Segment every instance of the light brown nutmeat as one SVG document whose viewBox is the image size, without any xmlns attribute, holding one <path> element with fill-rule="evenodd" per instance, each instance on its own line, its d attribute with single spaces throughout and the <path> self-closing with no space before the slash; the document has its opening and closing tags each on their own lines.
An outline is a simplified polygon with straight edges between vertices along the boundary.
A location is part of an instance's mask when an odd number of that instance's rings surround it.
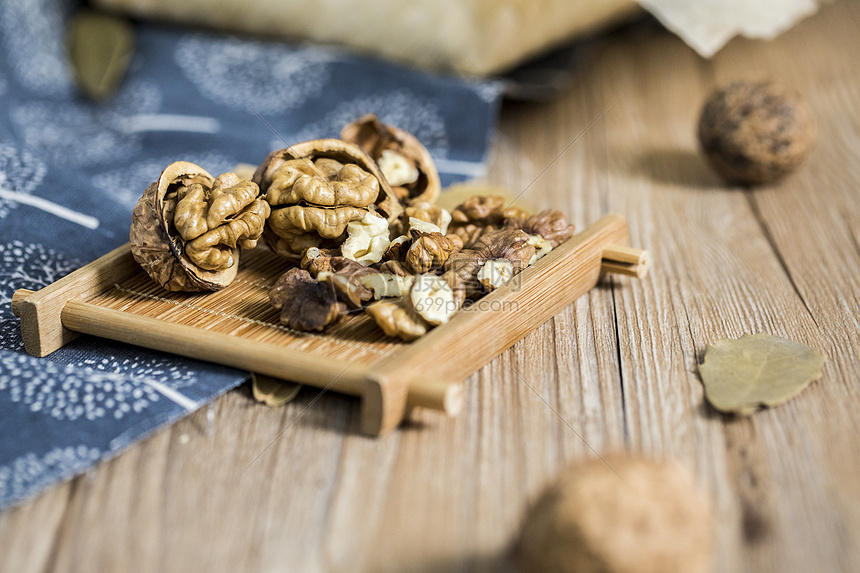
<svg viewBox="0 0 860 573">
<path fill-rule="evenodd" d="M 528 212 L 517 206 L 509 206 L 506 198 L 502 196 L 486 195 L 477 195 L 468 199 L 456 207 L 451 213 L 452 221 L 449 227 L 449 233 L 458 235 L 462 241 L 465 248 L 469 248 L 484 234 L 504 228 L 517 228 L 528 216 Z M 517 221 L 516 226 L 508 223 L 512 221 Z"/>
<path fill-rule="evenodd" d="M 399 217 L 403 209 L 374 161 L 357 146 L 338 139 L 323 139 L 309 141 L 272 152 L 258 168 L 253 176 L 273 209 L 264 238 L 274 252 L 298 264 L 307 248 L 336 248 L 346 240 L 346 228 L 350 222 L 361 221 L 370 211 L 384 218 L 389 225 Z"/>
<path fill-rule="evenodd" d="M 386 161 L 382 160 L 385 152 L 394 153 L 399 163 L 411 166 L 415 169 L 416 177 L 412 180 L 397 180 L 398 174 L 392 175 L 391 170 L 381 169 L 390 172 L 385 176 L 392 178 L 391 183 L 394 192 L 405 206 L 421 203 L 435 203 L 441 191 L 439 175 L 431 155 L 418 139 L 404 130 L 382 123 L 376 115 L 368 114 L 345 126 L 341 133 L 341 138 L 358 146 L 382 167 L 386 167 Z"/>
<path fill-rule="evenodd" d="M 501 196 L 487 195 L 485 196 L 477 195 L 468 199 L 456 207 L 451 213 L 453 223 L 491 224 L 498 223 L 504 210 L 506 203 L 506 199 Z"/>
<path fill-rule="evenodd" d="M 406 208 L 399 221 L 400 225 L 399 230 L 405 234 L 410 227 L 409 220 L 413 218 L 429 223 L 438 227 L 444 235 L 452 219 L 451 214 L 444 209 L 434 204 L 425 202 L 416 202 Z"/>
<path fill-rule="evenodd" d="M 240 248 L 253 248 L 261 235 L 270 212 L 268 204 L 260 198 L 257 185 L 232 173 L 228 173 L 215 178 L 199 166 L 186 162 L 174 162 L 163 171 L 158 180 L 149 187 L 135 206 L 130 233 L 131 250 L 135 259 L 154 280 L 167 290 L 218 290 L 230 284 L 237 274 Z"/>
<path fill-rule="evenodd" d="M 433 232 L 429 233 L 412 229 L 410 233 L 412 240 L 404 261 L 405 265 L 414 273 L 426 273 L 442 267 L 454 250 L 455 242 L 440 233 Z"/>
<path fill-rule="evenodd" d="M 751 186 L 772 183 L 782 179 L 802 165 L 810 153 L 816 138 L 816 126 L 810 109 L 798 93 L 772 82 L 737 82 L 712 94 L 703 106 L 698 125 L 698 137 L 704 154 L 711 166 L 729 183 Z"/>
<path fill-rule="evenodd" d="M 539 235 L 548 241 L 553 249 L 574 235 L 575 226 L 567 222 L 563 214 L 557 210 L 545 210 L 534 215 L 523 217 L 519 216 L 506 219 L 505 224 L 506 229 L 520 229 L 531 235 Z"/>
<path fill-rule="evenodd" d="M 507 229 L 487 233 L 481 236 L 471 248 L 485 261 L 489 260 L 506 259 L 511 262 L 515 273 L 520 271 L 527 267 L 535 253 L 535 247 L 529 241 L 529 234 L 522 230 L 516 229 Z"/>
<path fill-rule="evenodd" d="M 516 552 L 522 570 L 531 573 L 704 573 L 711 569 L 711 508 L 709 500 L 697 489 L 688 475 L 672 464 L 618 454 L 597 458 L 576 464 L 562 474 L 541 496 L 525 518 Z"/>
<path fill-rule="evenodd" d="M 387 336 L 399 338 L 405 341 L 412 341 L 424 335 L 431 327 L 414 309 L 408 297 L 397 299 L 383 299 L 368 305 L 365 310 L 374 320 Z"/>
</svg>

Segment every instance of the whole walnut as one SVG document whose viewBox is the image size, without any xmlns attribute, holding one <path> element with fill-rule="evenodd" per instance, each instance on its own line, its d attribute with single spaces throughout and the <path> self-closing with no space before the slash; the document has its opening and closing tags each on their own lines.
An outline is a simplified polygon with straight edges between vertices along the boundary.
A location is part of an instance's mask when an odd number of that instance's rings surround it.
<svg viewBox="0 0 860 573">
<path fill-rule="evenodd" d="M 728 182 L 743 185 L 756 185 L 776 182 L 795 170 L 805 161 L 816 139 L 816 129 L 812 113 L 800 95 L 778 84 L 767 82 L 737 82 L 712 94 L 704 105 L 698 124 L 698 137 L 705 155 L 712 167 Z"/>
<path fill-rule="evenodd" d="M 368 114 L 345 126 L 341 133 L 341 139 L 355 144 L 376 161 L 399 200 L 406 206 L 424 203 L 434 203 L 439 196 L 441 188 L 440 179 L 434 162 L 428 150 L 411 134 L 394 126 L 383 124 L 375 114 Z"/>
<path fill-rule="evenodd" d="M 373 160 L 354 145 L 337 139 L 322 139 L 301 143 L 270 153 L 254 174 L 254 180 L 259 186 L 272 210 L 263 236 L 270 248 L 279 255 L 298 263 L 308 248 L 336 248 L 346 240 L 347 224 L 361 220 L 371 211 L 391 224 L 404 210 Z"/>
<path fill-rule="evenodd" d="M 162 172 L 158 180 L 150 185 L 134 208 L 130 233 L 131 250 L 135 259 L 147 273 L 164 288 L 174 291 L 220 290 L 230 284 L 237 275 L 240 248 L 254 248 L 263 231 L 265 222 L 270 213 L 269 205 L 260 198 L 258 185 L 233 173 L 226 173 L 214 178 L 202 168 L 194 164 L 180 161 L 171 164 Z"/>
<path fill-rule="evenodd" d="M 709 501 L 695 486 L 687 474 L 672 464 L 622 455 L 611 455 L 578 463 L 567 470 L 545 491 L 526 517 L 517 549 L 518 561 L 524 571 L 546 573 L 703 573 L 709 570 L 711 559 L 711 510 Z"/>
</svg>

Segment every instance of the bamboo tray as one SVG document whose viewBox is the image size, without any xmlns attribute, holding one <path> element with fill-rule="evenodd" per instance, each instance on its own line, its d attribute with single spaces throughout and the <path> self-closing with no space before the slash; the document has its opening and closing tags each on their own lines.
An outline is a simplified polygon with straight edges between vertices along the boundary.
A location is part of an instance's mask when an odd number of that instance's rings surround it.
<svg viewBox="0 0 860 573">
<path fill-rule="evenodd" d="M 454 415 L 462 408 L 463 395 L 461 381 L 597 284 L 602 271 L 642 277 L 648 269 L 646 252 L 621 246 L 627 242 L 627 226 L 621 215 L 608 214 L 520 273 L 511 282 L 481 299 L 481 304 L 456 313 L 450 321 L 410 344 L 385 336 L 365 313 L 353 315 L 322 334 L 292 331 L 279 324 L 279 313 L 269 304 L 268 289 L 290 265 L 263 247 L 244 253 L 238 277 L 229 287 L 214 293 L 168 293 L 151 280 L 134 260 L 126 244 L 37 292 L 20 290 L 13 296 L 13 311 L 19 316 L 26 352 L 42 358 L 84 333 L 221 364 L 362 397 L 361 427 L 366 434 L 380 435 L 399 425 L 409 406 L 429 407 Z"/>
</svg>

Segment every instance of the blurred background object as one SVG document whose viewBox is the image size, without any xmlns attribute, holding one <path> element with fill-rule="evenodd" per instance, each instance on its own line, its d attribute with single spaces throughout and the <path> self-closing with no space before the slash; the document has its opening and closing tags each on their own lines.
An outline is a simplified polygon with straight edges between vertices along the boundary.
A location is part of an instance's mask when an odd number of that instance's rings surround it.
<svg viewBox="0 0 860 573">
<path fill-rule="evenodd" d="M 818 0 L 702 0 L 695 2 L 680 0 L 479 0 L 429 0 L 405 3 L 395 0 L 356 0 L 346 3 L 336 0 L 305 0 L 294 2 L 274 0 L 94 0 L 95 5 L 140 17 L 163 19 L 187 24 L 346 47 L 356 51 L 428 70 L 471 76 L 497 75 L 583 34 L 607 27 L 640 14 L 643 6 L 701 54 L 709 57 L 737 33 L 754 38 L 771 38 L 817 9 Z"/>
</svg>

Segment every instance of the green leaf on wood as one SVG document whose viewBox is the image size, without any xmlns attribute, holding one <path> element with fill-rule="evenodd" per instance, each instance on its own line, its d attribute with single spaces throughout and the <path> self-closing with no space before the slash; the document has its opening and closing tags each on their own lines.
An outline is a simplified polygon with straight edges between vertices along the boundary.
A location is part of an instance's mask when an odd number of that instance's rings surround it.
<svg viewBox="0 0 860 573">
<path fill-rule="evenodd" d="M 776 406 L 797 395 L 810 383 L 821 377 L 825 356 L 812 347 L 765 333 L 745 334 L 738 340 L 723 339 L 708 347 L 706 351 L 704 361 L 698 368 L 705 387 L 706 398 L 716 410 L 746 415 L 751 414 L 761 406 Z"/>
<path fill-rule="evenodd" d="M 291 402 L 298 394 L 303 385 L 263 375 L 251 373 L 252 385 L 252 392 L 254 399 L 271 407 L 277 407 Z"/>
<path fill-rule="evenodd" d="M 119 88 L 128 66 L 134 49 L 134 30 L 130 23 L 123 19 L 87 10 L 81 10 L 71 18 L 68 27 L 68 36 L 70 56 L 76 82 L 80 90 L 94 100 L 103 101 L 111 97 Z"/>
</svg>

